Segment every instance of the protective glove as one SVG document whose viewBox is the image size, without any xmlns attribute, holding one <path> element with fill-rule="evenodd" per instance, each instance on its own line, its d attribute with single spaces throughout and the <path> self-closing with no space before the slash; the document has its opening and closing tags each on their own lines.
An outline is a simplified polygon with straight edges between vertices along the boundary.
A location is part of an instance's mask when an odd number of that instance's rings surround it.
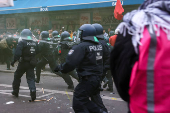
<svg viewBox="0 0 170 113">
<path fill-rule="evenodd" d="M 11 66 L 14 67 L 15 61 L 13 61 L 12 63 L 11 61 Z"/>
</svg>

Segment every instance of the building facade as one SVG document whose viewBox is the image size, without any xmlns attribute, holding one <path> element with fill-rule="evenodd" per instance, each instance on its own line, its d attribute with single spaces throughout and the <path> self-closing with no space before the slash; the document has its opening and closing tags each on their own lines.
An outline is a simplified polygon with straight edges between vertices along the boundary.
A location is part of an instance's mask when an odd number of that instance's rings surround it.
<svg viewBox="0 0 170 113">
<path fill-rule="evenodd" d="M 108 1 L 104 1 L 96 0 L 99 2 L 86 2 L 89 0 L 84 0 L 84 3 L 70 4 L 72 3 L 66 3 L 63 5 L 57 5 L 41 6 L 39 5 L 43 5 L 46 3 L 38 5 L 41 7 L 21 6 L 17 5 L 20 4 L 24 1 L 22 0 L 16 0 L 18 1 L 14 1 L 14 7 L 6 8 L 0 8 L 0 31 L 5 31 L 14 32 L 25 28 L 29 28 L 32 30 L 34 29 L 47 30 L 51 29 L 56 30 L 60 30 L 62 26 L 66 30 L 70 31 L 69 30 L 75 31 L 83 24 L 90 23 L 88 24 L 99 23 L 106 29 L 106 32 L 109 27 L 113 31 L 121 21 L 115 19 L 114 16 L 114 9 L 116 4 L 115 0 Z M 143 0 L 138 0 L 138 2 L 135 2 L 135 0 L 125 0 L 121 2 L 125 11 L 124 14 L 138 8 L 139 4 L 143 2 Z M 30 2 L 33 0 L 25 0 Z M 41 1 L 43 0 L 39 0 L 37 1 Z M 48 3 L 45 4 L 48 5 Z"/>
</svg>

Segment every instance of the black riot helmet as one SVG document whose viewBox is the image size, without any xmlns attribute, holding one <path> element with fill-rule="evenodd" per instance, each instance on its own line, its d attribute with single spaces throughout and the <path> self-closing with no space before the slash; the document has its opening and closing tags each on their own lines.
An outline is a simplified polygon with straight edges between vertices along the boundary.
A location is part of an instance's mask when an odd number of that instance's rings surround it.
<svg viewBox="0 0 170 113">
<path fill-rule="evenodd" d="M 32 40 L 32 33 L 29 29 L 26 29 L 22 30 L 20 37 L 21 35 L 21 39 L 30 40 Z"/>
<path fill-rule="evenodd" d="M 40 37 L 41 35 L 41 37 L 43 40 L 49 38 L 49 33 L 46 31 L 42 31 Z"/>
<path fill-rule="evenodd" d="M 56 38 L 60 38 L 59 32 L 57 31 L 53 31 L 52 33 L 52 37 Z"/>
<path fill-rule="evenodd" d="M 102 25 L 96 23 L 91 25 L 94 26 L 96 30 L 96 37 L 102 39 L 104 39 L 103 30 L 103 29 Z"/>
<path fill-rule="evenodd" d="M 61 37 L 60 41 L 72 41 L 72 38 L 70 37 L 70 33 L 66 31 L 65 31 L 61 33 Z"/>
<path fill-rule="evenodd" d="M 96 31 L 94 27 L 90 24 L 85 24 L 83 25 L 79 28 L 79 29 L 77 33 L 77 38 L 81 38 L 79 39 L 82 40 L 88 38 L 94 38 L 95 35 L 96 37 Z"/>
</svg>

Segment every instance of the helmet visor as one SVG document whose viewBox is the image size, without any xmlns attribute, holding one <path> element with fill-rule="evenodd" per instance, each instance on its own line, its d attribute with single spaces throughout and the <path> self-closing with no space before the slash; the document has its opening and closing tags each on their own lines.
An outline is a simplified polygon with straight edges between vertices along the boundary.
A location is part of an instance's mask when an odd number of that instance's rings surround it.
<svg viewBox="0 0 170 113">
<path fill-rule="evenodd" d="M 82 33 L 83 31 L 82 30 L 78 30 L 77 32 L 77 36 L 76 37 L 81 39 L 82 37 Z"/>
</svg>

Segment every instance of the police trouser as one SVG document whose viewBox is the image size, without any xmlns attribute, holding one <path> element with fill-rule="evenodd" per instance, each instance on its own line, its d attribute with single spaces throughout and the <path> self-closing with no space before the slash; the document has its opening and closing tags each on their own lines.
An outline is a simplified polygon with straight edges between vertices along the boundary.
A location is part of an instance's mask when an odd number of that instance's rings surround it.
<svg viewBox="0 0 170 113">
<path fill-rule="evenodd" d="M 74 70 L 70 72 L 65 74 L 63 72 L 62 76 L 69 76 L 70 75 L 71 76 L 78 81 L 79 80 L 76 70 Z"/>
<path fill-rule="evenodd" d="M 101 109 L 106 112 L 108 112 L 106 108 L 103 103 L 101 96 L 100 97 L 100 92 L 95 95 L 91 97 L 91 100 Z"/>
<path fill-rule="evenodd" d="M 47 64 L 49 64 L 50 67 L 52 71 L 53 71 L 56 65 L 55 61 L 52 55 L 50 56 L 43 56 L 39 62 L 37 63 L 36 68 L 36 75 L 38 82 L 40 79 L 41 69 Z"/>
<path fill-rule="evenodd" d="M 35 82 L 34 65 L 33 67 L 29 62 L 27 62 L 23 61 L 19 63 L 17 69 L 14 74 L 14 80 L 12 86 L 13 84 L 13 90 L 15 93 L 19 93 L 19 89 L 21 80 L 21 78 L 26 71 L 26 77 L 27 81 L 30 91 L 36 91 Z"/>
<path fill-rule="evenodd" d="M 66 74 L 57 72 L 56 74 L 63 78 L 67 85 L 70 86 L 74 86 L 73 82 L 70 76 Z"/>
<path fill-rule="evenodd" d="M 73 101 L 73 108 L 75 112 L 76 113 L 100 113 L 100 109 L 93 101 L 89 100 L 90 96 L 92 98 L 95 94 L 96 96 L 96 92 L 98 92 L 100 85 L 100 78 L 97 76 L 89 76 L 86 78 L 87 77 L 83 77 L 80 81 L 80 82 L 76 87 L 74 92 Z"/>
<path fill-rule="evenodd" d="M 79 81 L 79 80 L 76 70 L 73 70 L 73 71 L 66 73 L 58 74 L 60 77 L 60 75 L 64 77 L 65 76 L 69 76 L 70 79 L 72 78 L 70 76 L 71 76 L 78 81 Z M 60 64 L 61 64 L 65 63 L 65 59 L 60 59 Z M 71 81 L 72 81 L 73 80 L 71 80 Z M 67 82 L 66 81 L 66 83 L 67 83 Z M 71 83 L 71 82 L 70 81 L 70 83 Z M 72 84 L 73 84 L 73 83 L 72 82 Z"/>
<path fill-rule="evenodd" d="M 55 60 L 54 57 L 55 56 L 45 56 L 43 57 L 42 58 L 37 64 L 36 68 L 36 72 L 37 80 L 40 81 L 41 68 L 42 69 L 46 64 L 50 64 L 49 65 L 53 73 L 56 66 L 57 65 Z M 73 81 L 72 81 L 70 76 L 62 76 L 62 74 L 57 74 L 60 76 L 61 76 L 68 85 L 73 85 Z"/>
<path fill-rule="evenodd" d="M 105 106 L 104 106 L 101 96 L 100 96 L 100 90 L 96 93 L 97 94 L 91 97 L 91 99 L 100 109 L 102 109 L 103 111 L 108 112 Z M 100 84 L 100 87 L 101 87 L 101 84 Z M 102 80 L 102 79 L 101 79 Z M 101 83 L 101 82 L 100 83 Z"/>
</svg>

